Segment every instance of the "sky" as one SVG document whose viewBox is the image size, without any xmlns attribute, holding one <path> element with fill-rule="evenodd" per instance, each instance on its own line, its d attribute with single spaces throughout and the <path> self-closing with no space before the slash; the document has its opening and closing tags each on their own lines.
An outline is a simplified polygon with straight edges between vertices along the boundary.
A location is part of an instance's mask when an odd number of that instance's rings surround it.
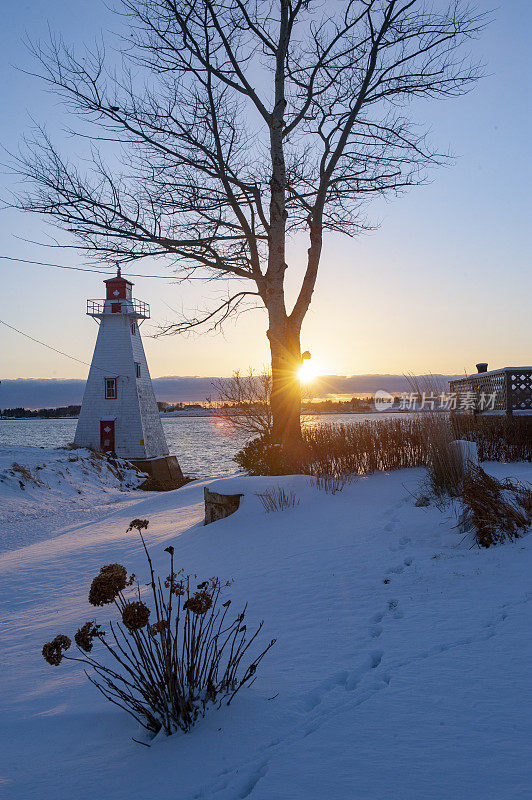
<svg viewBox="0 0 532 800">
<path fill-rule="evenodd" d="M 532 26 L 532 5 L 525 0 L 507 0 L 493 12 L 493 21 L 473 48 L 473 54 L 486 62 L 486 75 L 467 97 L 434 101 L 416 107 L 416 119 L 432 130 L 432 141 L 455 154 L 455 165 L 432 172 L 430 185 L 412 188 L 402 197 L 372 206 L 369 217 L 379 228 L 354 240 L 337 234 L 326 236 L 316 291 L 302 331 L 302 348 L 311 351 L 315 371 L 329 375 L 381 373 L 461 373 L 474 370 L 475 362 L 488 361 L 491 368 L 530 365 L 531 286 L 530 251 L 531 118 L 529 32 Z M 24 38 L 46 38 L 48 26 L 77 47 L 120 25 L 101 0 L 24 0 L 8 7 L 0 34 L 0 144 L 9 151 L 15 151 L 35 120 L 46 124 L 70 156 L 76 156 L 76 141 L 60 132 L 65 118 L 59 102 L 29 73 L 35 67 L 23 44 Z M 152 338 L 159 324 L 175 319 L 175 310 L 205 308 L 216 295 L 210 286 L 197 281 L 185 285 L 143 278 L 135 279 L 134 295 L 151 304 L 152 319 L 142 326 L 144 343 L 152 376 L 229 376 L 235 369 L 260 368 L 268 362 L 265 312 L 248 312 L 217 335 Z M 97 331 L 94 321 L 85 315 L 85 298 L 102 297 L 102 276 L 50 269 L 0 260 L 1 292 L 0 319 L 85 363 L 90 361 Z M 0 325 L 0 378 L 86 378 L 88 366 L 52 352 Z M 44 242 L 57 233 L 36 216 L 1 207 L 0 214 L 0 255 L 74 265 L 86 263 L 83 255 L 72 249 L 52 249 L 24 241 Z M 298 240 L 290 246 L 288 262 L 297 275 L 302 266 L 307 244 Z M 0 193 L 5 197 L 18 183 L 6 169 L 0 176 Z M 162 273 L 162 266 L 147 263 L 136 271 Z M 494 6 L 482 0 L 478 8 L 489 11 Z"/>
</svg>

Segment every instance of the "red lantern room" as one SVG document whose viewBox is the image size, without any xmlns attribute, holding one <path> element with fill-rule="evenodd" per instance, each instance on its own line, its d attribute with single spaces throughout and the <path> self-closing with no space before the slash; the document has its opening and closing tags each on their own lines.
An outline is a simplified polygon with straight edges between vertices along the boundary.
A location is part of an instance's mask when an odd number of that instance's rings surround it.
<svg viewBox="0 0 532 800">
<path fill-rule="evenodd" d="M 103 281 L 106 285 L 106 299 L 115 301 L 120 300 L 132 300 L 132 289 L 133 283 L 122 277 L 120 267 L 117 267 L 117 276 Z"/>
<path fill-rule="evenodd" d="M 103 300 L 87 300 L 87 314 L 95 318 L 101 319 L 105 314 L 126 314 L 136 319 L 141 320 L 146 319 L 150 317 L 150 309 L 148 304 L 142 301 L 137 300 L 132 298 L 132 291 L 133 283 L 122 276 L 120 268 L 118 265 L 116 276 L 104 281 L 106 288 L 106 298 Z"/>
</svg>

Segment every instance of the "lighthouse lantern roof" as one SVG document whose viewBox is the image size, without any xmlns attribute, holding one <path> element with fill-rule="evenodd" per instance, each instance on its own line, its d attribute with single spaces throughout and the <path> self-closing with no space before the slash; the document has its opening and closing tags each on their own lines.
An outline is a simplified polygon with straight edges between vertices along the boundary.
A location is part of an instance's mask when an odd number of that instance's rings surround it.
<svg viewBox="0 0 532 800">
<path fill-rule="evenodd" d="M 132 297 L 132 286 L 135 284 L 119 275 L 104 281 L 106 288 L 106 300 L 116 300 L 125 299 L 130 300 Z"/>
</svg>

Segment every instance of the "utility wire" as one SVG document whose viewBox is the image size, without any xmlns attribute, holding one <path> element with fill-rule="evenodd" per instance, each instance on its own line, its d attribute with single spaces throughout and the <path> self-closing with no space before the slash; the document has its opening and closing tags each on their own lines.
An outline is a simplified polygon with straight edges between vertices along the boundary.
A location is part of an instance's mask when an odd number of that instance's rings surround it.
<svg viewBox="0 0 532 800">
<path fill-rule="evenodd" d="M 102 270 L 68 265 L 60 265 L 53 263 L 37 261 L 0 255 L 0 260 L 5 260 L 22 263 L 62 269 L 110 275 L 114 276 L 116 272 L 110 272 L 106 270 Z M 130 277 L 153 278 L 167 280 L 171 280 L 174 276 L 162 275 L 152 275 L 129 273 L 129 278 Z M 201 277 L 191 276 L 184 279 L 186 280 L 208 280 Z M 123 276 L 127 278 L 128 276 Z"/>
<path fill-rule="evenodd" d="M 0 319 L 0 324 L 2 324 L 6 327 L 30 340 L 47 348 L 55 352 L 80 363 L 86 365 L 90 367 L 90 363 L 84 361 L 68 354 L 20 330 L 10 325 L 5 321 Z"/>
<path fill-rule="evenodd" d="M 71 266 L 54 264 L 46 262 L 35 261 L 26 259 L 4 256 L 0 256 L 0 259 L 29 264 L 66 269 L 79 271 L 92 272 L 103 274 L 112 274 L 107 271 Z M 163 277 L 161 276 L 152 276 L 155 277 Z"/>
<path fill-rule="evenodd" d="M 66 353 L 12 326 L 0 318 L 0 323 L 11 330 L 36 343 L 67 358 L 102 372 L 108 372 L 104 369 Z M 128 378 L 130 376 L 118 375 L 115 377 L 124 377 Z"/>
</svg>

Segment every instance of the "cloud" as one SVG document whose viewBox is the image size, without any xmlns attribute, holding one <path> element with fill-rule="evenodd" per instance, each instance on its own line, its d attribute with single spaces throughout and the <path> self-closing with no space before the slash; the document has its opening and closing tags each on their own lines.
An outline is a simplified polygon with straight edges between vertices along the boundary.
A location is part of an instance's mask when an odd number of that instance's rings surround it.
<svg viewBox="0 0 532 800">
<path fill-rule="evenodd" d="M 24 407 L 33 409 L 81 404 L 85 381 L 76 379 L 37 379 L 29 378 L 4 380 L 0 381 L 0 408 Z M 404 375 L 382 374 L 381 375 L 321 376 L 313 383 L 312 393 L 315 398 L 323 398 L 374 392 L 379 389 L 384 389 L 392 393 L 411 390 Z M 153 384 L 156 397 L 159 401 L 174 402 L 194 402 L 202 401 L 209 397 L 215 400 L 216 394 L 212 384 L 217 378 L 192 376 L 167 376 L 153 379 Z M 460 376 L 442 375 L 433 375 L 430 380 L 446 389 L 449 379 Z"/>
<path fill-rule="evenodd" d="M 380 389 L 386 390 L 391 393 L 411 392 L 412 388 L 405 376 L 396 374 L 368 374 L 364 375 L 339 376 L 337 375 L 321 376 L 314 381 L 312 388 L 313 394 L 317 397 L 324 398 L 342 395 L 353 395 L 365 393 L 373 393 Z M 429 391 L 428 385 L 435 387 L 444 391 L 448 390 L 448 381 L 463 376 L 435 374 L 429 376 L 419 376 L 421 389 L 424 390 L 424 385 L 423 377 L 427 378 L 427 391 Z"/>
</svg>

